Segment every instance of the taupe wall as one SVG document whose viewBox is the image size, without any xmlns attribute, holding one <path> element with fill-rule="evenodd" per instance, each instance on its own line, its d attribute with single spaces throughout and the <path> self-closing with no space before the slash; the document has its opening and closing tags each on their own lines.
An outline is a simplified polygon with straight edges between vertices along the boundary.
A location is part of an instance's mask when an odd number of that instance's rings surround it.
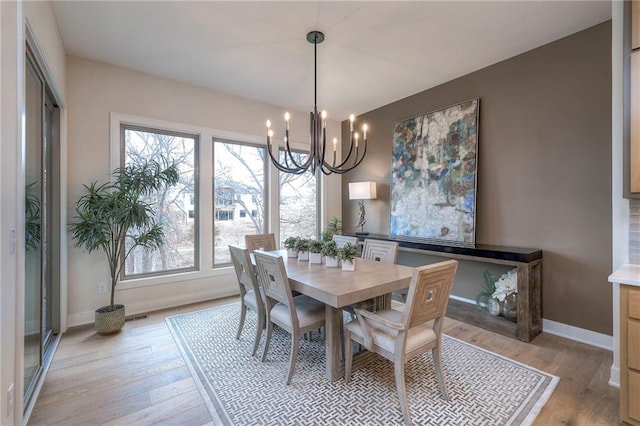
<svg viewBox="0 0 640 426">
<path fill-rule="evenodd" d="M 359 116 L 359 121 L 368 121 L 371 127 L 367 157 L 359 168 L 343 176 L 343 222 L 347 230 L 352 228 L 357 217 L 356 203 L 348 201 L 348 182 L 371 180 L 378 182 L 378 199 L 367 202 L 367 231 L 389 234 L 389 188 L 393 123 L 473 98 L 480 98 L 479 146 L 476 242 L 506 246 L 540 248 L 544 255 L 543 318 L 605 334 L 612 335 L 612 297 L 607 278 L 611 270 L 611 21 L 586 30 Z M 343 141 L 345 137 L 346 123 L 343 123 Z"/>
</svg>

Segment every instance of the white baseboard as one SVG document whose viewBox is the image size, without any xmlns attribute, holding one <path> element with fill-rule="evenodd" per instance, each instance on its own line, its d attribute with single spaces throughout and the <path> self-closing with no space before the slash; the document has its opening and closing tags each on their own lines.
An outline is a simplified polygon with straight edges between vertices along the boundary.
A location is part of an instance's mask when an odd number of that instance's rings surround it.
<svg viewBox="0 0 640 426">
<path fill-rule="evenodd" d="M 469 299 L 453 295 L 450 295 L 450 299 L 452 299 L 463 302 L 475 305 L 477 301 Z"/>
<path fill-rule="evenodd" d="M 620 372 L 619 368 L 612 365 L 610 372 L 610 379 L 608 383 L 611 386 L 619 388 L 620 386 Z"/>
<path fill-rule="evenodd" d="M 150 312 L 204 301 L 231 296 L 239 294 L 237 286 L 230 288 L 213 288 L 198 292 L 189 292 L 184 294 L 163 298 L 157 298 L 136 303 L 126 303 L 126 316 L 143 314 Z M 68 327 L 80 326 L 94 323 L 95 311 L 86 311 L 70 314 L 67 318 Z"/>
<path fill-rule="evenodd" d="M 551 320 L 543 319 L 543 331 L 547 333 L 570 339 L 604 349 L 612 351 L 614 347 L 613 342 L 613 336 L 608 335 L 573 326 L 557 322 Z"/>
<path fill-rule="evenodd" d="M 542 327 L 544 332 L 587 344 L 607 350 L 613 351 L 613 336 L 599 333 L 585 329 L 550 320 L 543 319 Z M 476 305 L 476 301 L 453 295 L 450 295 L 450 298 L 455 300 Z M 618 379 L 615 383 L 619 383 L 619 370 L 617 375 Z M 612 367 L 612 382 L 613 380 L 613 373 L 614 367 Z"/>
</svg>

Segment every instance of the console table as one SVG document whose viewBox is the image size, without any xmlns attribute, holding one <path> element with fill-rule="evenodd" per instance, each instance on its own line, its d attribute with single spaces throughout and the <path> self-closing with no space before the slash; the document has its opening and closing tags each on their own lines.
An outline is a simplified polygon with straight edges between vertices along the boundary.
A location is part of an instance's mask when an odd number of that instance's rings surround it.
<svg viewBox="0 0 640 426">
<path fill-rule="evenodd" d="M 373 239 L 398 242 L 401 251 L 411 251 L 448 258 L 483 262 L 511 266 L 517 268 L 517 323 L 510 321 L 503 317 L 494 316 L 480 309 L 475 305 L 451 299 L 447 311 L 447 316 L 465 322 L 523 341 L 529 342 L 542 332 L 542 250 L 477 244 L 472 248 L 468 247 L 448 246 L 405 240 L 378 234 L 361 235 L 347 234 L 353 236 L 357 236 L 361 241 L 365 239 Z"/>
</svg>

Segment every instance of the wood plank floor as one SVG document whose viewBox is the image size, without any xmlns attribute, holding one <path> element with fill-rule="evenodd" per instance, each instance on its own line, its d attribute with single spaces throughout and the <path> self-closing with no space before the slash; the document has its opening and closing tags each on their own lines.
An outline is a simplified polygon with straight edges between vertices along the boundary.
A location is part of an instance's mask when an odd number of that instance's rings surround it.
<svg viewBox="0 0 640 426">
<path fill-rule="evenodd" d="M 212 424 L 211 418 L 179 351 L 164 321 L 165 316 L 235 302 L 239 298 L 233 297 L 151 313 L 144 319 L 127 322 L 121 334 L 105 337 L 96 335 L 91 327 L 83 327 L 70 330 L 62 338 L 28 424 L 33 425 L 95 425 L 102 424 L 125 425 L 161 424 L 172 425 L 197 425 Z M 611 352 L 544 333 L 528 344 L 457 321 L 447 319 L 444 330 L 447 334 L 547 372 L 558 375 L 561 379 L 552 396 L 536 420 L 535 425 L 618 425 L 618 390 L 607 385 L 612 358 Z"/>
</svg>

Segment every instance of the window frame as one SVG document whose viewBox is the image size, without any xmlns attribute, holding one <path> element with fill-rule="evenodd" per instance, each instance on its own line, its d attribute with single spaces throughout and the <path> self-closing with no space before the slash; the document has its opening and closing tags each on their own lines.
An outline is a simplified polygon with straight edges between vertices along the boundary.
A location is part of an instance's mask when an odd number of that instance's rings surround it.
<svg viewBox="0 0 640 426">
<path fill-rule="evenodd" d="M 211 192 L 213 196 L 213 205 L 214 213 L 212 217 L 213 226 L 212 233 L 212 255 L 211 260 L 213 269 L 231 266 L 232 262 L 216 263 L 215 256 L 215 220 L 215 193 L 216 189 L 215 184 L 216 169 L 215 147 L 216 142 L 235 145 L 245 146 L 264 150 L 263 161 L 263 188 L 264 216 L 262 226 L 265 232 L 269 232 L 270 226 L 270 210 L 271 206 L 270 199 L 270 181 L 269 177 L 271 172 L 271 165 L 268 159 L 267 145 L 218 137 L 213 136 L 211 140 L 212 149 L 211 152 L 211 163 L 212 169 L 211 177 L 212 181 Z M 252 212 L 247 212 L 246 217 L 252 216 Z"/>
<path fill-rule="evenodd" d="M 316 226 L 316 238 L 320 239 L 322 231 L 321 221 L 322 207 L 322 174 L 318 168 L 315 173 L 316 185 Z M 278 220 L 276 224 L 278 231 L 277 235 L 281 237 L 281 228 L 280 205 L 281 200 L 280 187 L 280 173 L 285 173 L 278 170 L 277 175 L 278 188 L 277 192 L 278 202 Z M 291 152 L 301 154 L 310 155 L 309 151 L 291 148 Z M 278 149 L 278 159 L 281 153 L 286 153 L 286 149 L 281 146 Z"/>
<path fill-rule="evenodd" d="M 125 134 L 127 130 L 161 134 L 185 138 L 192 138 L 194 141 L 194 159 L 193 163 L 194 173 L 194 181 L 193 185 L 195 198 L 194 203 L 195 218 L 193 219 L 194 223 L 194 237 L 193 246 L 194 250 L 193 261 L 193 266 L 159 271 L 130 274 L 126 274 L 126 267 L 121 270 L 120 282 L 124 282 L 144 278 L 173 275 L 181 273 L 199 271 L 200 269 L 200 219 L 199 221 L 200 214 L 199 210 L 200 202 L 200 187 L 199 183 L 200 179 L 198 166 L 200 159 L 200 134 L 189 132 L 180 131 L 123 122 L 120 125 L 119 167 L 125 166 Z M 189 216 L 189 211 L 184 212 Z"/>
</svg>

